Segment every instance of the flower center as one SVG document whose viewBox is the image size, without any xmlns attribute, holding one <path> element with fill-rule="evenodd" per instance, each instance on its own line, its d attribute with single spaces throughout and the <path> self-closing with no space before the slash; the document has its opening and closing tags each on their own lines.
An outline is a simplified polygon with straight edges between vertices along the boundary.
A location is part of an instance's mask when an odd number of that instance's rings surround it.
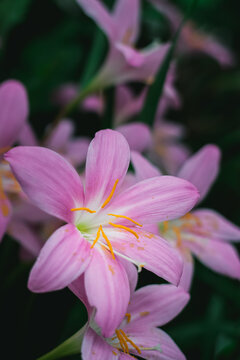
<svg viewBox="0 0 240 360">
<path fill-rule="evenodd" d="M 163 235 L 172 230 L 175 235 L 176 243 L 177 248 L 182 246 L 182 231 L 187 230 L 192 231 L 196 231 L 197 229 L 199 234 L 200 233 L 199 228 L 203 226 L 200 220 L 197 216 L 190 213 L 188 213 L 179 219 L 180 223 L 178 226 L 175 221 L 164 221 L 162 231 Z"/>
<path fill-rule="evenodd" d="M 103 229 L 102 225 L 101 224 L 98 228 L 96 236 L 91 246 L 91 248 L 93 248 L 99 240 L 101 235 L 103 237 L 107 244 L 108 248 L 111 253 L 113 259 L 115 259 L 113 248 L 110 241 L 107 236 Z M 132 229 L 126 226 L 118 224 L 116 224 L 110 221 L 108 224 L 113 227 L 116 228 L 126 231 L 130 233 L 136 237 L 138 240 L 139 236 L 138 233 Z M 131 222 L 136 226 L 142 227 L 142 225 L 137 222 L 129 217 L 124 215 L 115 214 L 109 213 L 108 216 L 112 216 L 113 217 L 127 220 Z M 117 179 L 114 184 L 112 189 L 109 195 L 102 205 L 101 208 L 102 209 L 110 202 L 115 192 L 119 180 Z M 71 211 L 85 211 L 91 214 L 93 214 L 97 212 L 96 210 L 93 210 L 86 207 L 81 207 L 77 208 L 72 208 Z"/>
<path fill-rule="evenodd" d="M 118 347 L 125 353 L 129 355 L 129 348 L 128 343 L 139 353 L 137 354 L 141 354 L 141 350 L 140 349 L 125 333 L 122 329 L 115 330 L 116 336 L 119 342 Z M 112 338 L 113 340 L 116 338 Z"/>
</svg>

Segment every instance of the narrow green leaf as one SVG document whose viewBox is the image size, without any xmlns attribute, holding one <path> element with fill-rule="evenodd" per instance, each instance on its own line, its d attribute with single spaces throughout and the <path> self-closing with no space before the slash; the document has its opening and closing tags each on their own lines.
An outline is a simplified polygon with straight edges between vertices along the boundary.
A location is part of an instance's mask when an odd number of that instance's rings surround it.
<svg viewBox="0 0 240 360">
<path fill-rule="evenodd" d="M 95 74 L 96 71 L 100 65 L 104 55 L 106 47 L 106 39 L 104 35 L 101 30 L 97 28 L 90 53 L 86 62 L 85 68 L 82 76 L 81 83 L 81 87 L 85 87 L 90 80 L 92 79 Z"/>
<path fill-rule="evenodd" d="M 163 90 L 166 78 L 174 53 L 180 33 L 185 23 L 191 14 L 196 5 L 198 0 L 192 0 L 188 10 L 177 31 L 173 38 L 171 46 L 156 76 L 154 83 L 150 86 L 142 112 L 140 116 L 140 121 L 152 125 L 154 121 L 157 109 Z"/>
</svg>

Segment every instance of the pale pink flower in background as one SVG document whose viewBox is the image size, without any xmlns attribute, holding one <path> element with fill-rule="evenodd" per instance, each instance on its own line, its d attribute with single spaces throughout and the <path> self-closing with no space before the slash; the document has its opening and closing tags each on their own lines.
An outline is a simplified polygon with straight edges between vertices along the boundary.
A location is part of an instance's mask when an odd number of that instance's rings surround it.
<svg viewBox="0 0 240 360">
<path fill-rule="evenodd" d="M 90 139 L 86 137 L 74 137 L 74 126 L 73 122 L 68 119 L 62 119 L 54 128 L 50 129 L 48 134 L 42 142 L 38 141 L 30 125 L 31 124 L 26 124 L 20 134 L 18 140 L 21 145 L 36 146 L 41 145 L 45 147 L 53 150 L 57 152 L 66 158 L 73 166 L 77 167 L 83 165 L 86 159 L 87 151 L 90 141 Z"/>
<path fill-rule="evenodd" d="M 79 93 L 81 89 L 76 84 L 72 83 L 66 83 L 54 91 L 52 98 L 53 103 L 63 107 L 67 105 L 76 98 Z M 97 113 L 97 114 L 102 115 L 104 111 L 104 100 L 102 96 L 96 94 L 92 94 L 84 99 L 79 105 L 79 109 L 82 109 L 86 111 Z"/>
<path fill-rule="evenodd" d="M 235 62 L 235 58 L 232 52 L 228 47 L 224 45 L 214 36 L 206 33 L 200 29 L 198 29 L 196 24 L 191 21 L 187 21 L 182 30 L 180 37 L 178 46 L 180 51 L 189 53 L 190 52 L 201 52 L 206 54 L 218 61 L 221 66 L 233 66 Z M 181 14 L 180 10 L 168 0 L 149 0 L 155 7 L 169 19 L 170 25 L 173 32 L 177 31 L 183 18 L 183 14 Z"/>
<path fill-rule="evenodd" d="M 179 314 L 188 302 L 189 296 L 183 289 L 170 285 L 149 285 L 134 291 L 137 280 L 137 274 L 131 271 L 130 281 L 131 293 L 130 301 L 125 316 L 115 331 L 114 335 L 110 337 L 104 337 L 94 321 L 90 321 L 82 342 L 81 353 L 83 360 L 113 360 L 115 359 L 124 360 L 136 358 L 133 355 L 139 356 L 144 359 L 169 360 L 184 360 L 185 356 L 170 337 L 162 330 L 156 327 L 165 325 Z M 87 308 L 90 319 L 93 310 L 87 299 L 87 295 L 84 290 L 83 278 L 79 278 L 69 287 L 84 303 Z"/>
<path fill-rule="evenodd" d="M 173 219 L 183 215 L 193 207 L 199 197 L 195 187 L 185 180 L 167 176 L 157 177 L 143 181 L 119 193 L 129 165 L 130 155 L 129 147 L 124 137 L 116 131 L 106 130 L 98 132 L 89 147 L 86 165 L 84 190 L 79 176 L 72 166 L 62 157 L 49 149 L 37 147 L 20 147 L 10 150 L 5 156 L 22 188 L 34 205 L 68 223 L 54 232 L 42 249 L 30 275 L 29 288 L 36 292 L 45 292 L 64 288 L 84 273 L 85 286 L 90 304 L 97 308 L 96 321 L 102 329 L 105 336 L 110 336 L 119 324 L 126 311 L 129 298 L 129 285 L 126 270 L 120 259 L 123 258 L 135 264 L 140 268 L 144 267 L 174 284 L 178 284 L 182 271 L 182 264 L 178 253 L 163 239 L 142 229 L 142 225 Z M 111 316 L 105 315 L 111 311 Z M 96 274 L 99 275 L 96 283 Z"/>
<path fill-rule="evenodd" d="M 110 85 L 123 83 L 130 81 L 142 81 L 148 83 L 154 81 L 154 77 L 164 58 L 169 48 L 169 44 L 161 44 L 153 43 L 149 46 L 141 50 L 136 50 L 135 45 L 139 34 L 140 16 L 140 5 L 139 0 L 117 0 L 113 11 L 110 13 L 103 3 L 98 0 L 76 0 L 78 4 L 82 7 L 83 11 L 94 20 L 106 35 L 108 37 L 110 49 L 106 59 L 102 67 L 91 84 L 92 88 L 99 89 Z"/>
<path fill-rule="evenodd" d="M 27 120 L 28 112 L 28 102 L 26 90 L 22 84 L 15 80 L 8 80 L 1 84 L 0 89 L 0 240 L 1 240 L 6 230 L 8 224 L 11 218 L 12 208 L 9 200 L 6 194 L 15 194 L 19 192 L 20 188 L 11 171 L 8 164 L 2 159 L 2 155 L 10 148 L 17 139 L 19 133 L 23 127 Z"/>
<path fill-rule="evenodd" d="M 193 272 L 193 259 L 191 254 L 195 255 L 201 262 L 210 268 L 215 271 L 233 278 L 240 279 L 240 261 L 239 256 L 236 250 L 228 241 L 240 241 L 240 228 L 233 224 L 215 211 L 210 209 L 196 209 L 176 220 L 164 222 L 158 228 L 150 227 L 149 230 L 162 236 L 173 244 L 179 251 L 182 255 L 184 262 L 184 269 L 180 284 L 188 291 L 191 284 Z M 220 152 L 219 147 L 212 145 L 206 145 L 184 163 L 178 174 L 179 177 L 189 180 L 197 187 L 200 193 L 200 201 L 205 197 L 216 178 L 219 172 Z M 160 174 L 157 168 L 153 166 L 144 158 L 139 153 L 132 152 L 132 161 L 136 172 L 136 176 L 138 181 Z"/>
</svg>

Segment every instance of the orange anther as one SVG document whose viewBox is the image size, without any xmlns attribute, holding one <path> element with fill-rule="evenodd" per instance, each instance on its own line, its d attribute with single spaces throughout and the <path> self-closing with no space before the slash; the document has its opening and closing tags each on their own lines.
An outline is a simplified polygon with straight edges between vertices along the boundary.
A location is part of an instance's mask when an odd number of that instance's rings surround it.
<svg viewBox="0 0 240 360">
<path fill-rule="evenodd" d="M 78 208 L 72 208 L 71 211 L 80 211 L 81 210 L 86 211 L 90 213 L 95 213 L 97 212 L 88 208 L 82 207 Z"/>
<path fill-rule="evenodd" d="M 116 189 L 117 185 L 119 181 L 118 179 L 117 179 L 114 184 L 110 194 L 101 207 L 102 208 L 103 208 L 109 203 L 113 196 Z"/>
<path fill-rule="evenodd" d="M 125 230 L 131 233 L 138 239 L 139 237 L 139 235 L 133 230 L 125 226 L 116 224 L 109 222 L 109 226 L 110 224 L 111 226 Z"/>
</svg>

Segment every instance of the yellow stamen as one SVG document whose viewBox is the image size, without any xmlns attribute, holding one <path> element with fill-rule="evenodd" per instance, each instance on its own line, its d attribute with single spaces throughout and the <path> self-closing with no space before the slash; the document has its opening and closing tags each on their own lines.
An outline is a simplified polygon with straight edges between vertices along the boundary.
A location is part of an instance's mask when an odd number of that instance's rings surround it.
<svg viewBox="0 0 240 360">
<path fill-rule="evenodd" d="M 126 313 L 125 315 L 127 318 L 127 322 L 128 324 L 131 320 L 131 314 L 130 313 Z"/>
<path fill-rule="evenodd" d="M 127 345 L 126 341 L 122 336 L 120 332 L 120 330 L 116 330 L 115 332 L 116 332 L 117 337 L 119 341 L 119 343 L 124 353 L 129 353 L 128 345 Z"/>
<path fill-rule="evenodd" d="M 118 178 L 115 182 L 110 194 L 101 207 L 102 208 L 103 208 L 109 203 L 113 196 L 116 189 L 117 185 L 119 181 Z"/>
<path fill-rule="evenodd" d="M 172 228 L 176 235 L 177 241 L 177 245 L 178 247 L 181 246 L 181 241 L 182 243 L 181 238 L 181 232 L 179 228 L 174 226 L 173 228 L 172 226 Z"/>
<path fill-rule="evenodd" d="M 109 240 L 103 230 L 101 224 L 99 228 L 101 229 L 101 231 L 103 236 L 105 240 L 106 241 L 110 251 L 113 259 L 115 260 L 115 257 L 112 246 Z"/>
<path fill-rule="evenodd" d="M 163 231 L 164 233 L 168 231 L 169 226 L 169 222 L 168 221 L 164 221 L 163 224 Z"/>
<path fill-rule="evenodd" d="M 82 207 L 78 208 L 72 208 L 71 211 L 80 211 L 81 210 L 86 211 L 90 213 L 95 213 L 97 212 L 88 208 Z"/>
<path fill-rule="evenodd" d="M 4 217 L 8 216 L 9 212 L 9 208 L 6 202 L 4 202 L 8 199 L 7 198 L 4 192 L 1 176 L 0 179 L 0 206 L 2 214 Z"/>
<path fill-rule="evenodd" d="M 138 239 L 139 237 L 139 235 L 133 230 L 125 226 L 116 224 L 109 222 L 109 226 L 110 225 L 117 228 L 123 229 L 131 233 Z"/>
<path fill-rule="evenodd" d="M 122 338 L 124 338 L 126 342 L 129 342 L 136 351 L 140 354 L 141 354 L 141 351 L 139 347 L 130 339 L 128 337 L 124 332 L 123 330 L 119 329 L 119 331 L 122 336 Z"/>
<path fill-rule="evenodd" d="M 123 215 L 109 214 L 107 215 L 112 216 L 119 218 L 123 218 L 128 220 L 141 227 L 143 226 L 137 222 L 129 217 Z"/>
<path fill-rule="evenodd" d="M 183 219 L 190 220 L 194 220 L 198 226 L 201 226 L 202 224 L 200 220 L 196 215 L 189 213 L 185 214 L 182 218 Z"/>
<path fill-rule="evenodd" d="M 101 226 L 100 226 L 97 232 L 96 238 L 95 239 L 92 245 L 91 244 L 91 248 L 93 248 L 99 239 L 101 231 Z"/>
</svg>

